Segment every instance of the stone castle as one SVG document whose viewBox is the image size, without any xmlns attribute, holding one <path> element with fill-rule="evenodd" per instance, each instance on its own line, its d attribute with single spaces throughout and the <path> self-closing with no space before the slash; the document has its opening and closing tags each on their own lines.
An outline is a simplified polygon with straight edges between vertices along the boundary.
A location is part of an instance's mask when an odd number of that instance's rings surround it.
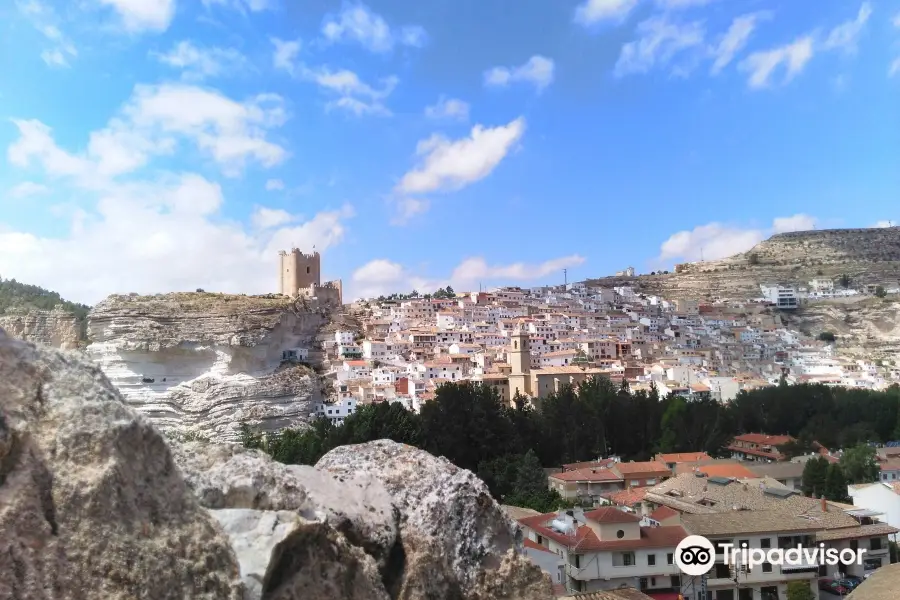
<svg viewBox="0 0 900 600">
<path fill-rule="evenodd" d="M 321 255 L 317 252 L 309 254 L 302 253 L 298 248 L 294 248 L 289 252 L 283 251 L 279 252 L 280 263 L 279 268 L 279 293 L 285 296 L 315 298 L 324 303 L 342 304 L 342 281 L 338 280 L 321 283 Z"/>
</svg>

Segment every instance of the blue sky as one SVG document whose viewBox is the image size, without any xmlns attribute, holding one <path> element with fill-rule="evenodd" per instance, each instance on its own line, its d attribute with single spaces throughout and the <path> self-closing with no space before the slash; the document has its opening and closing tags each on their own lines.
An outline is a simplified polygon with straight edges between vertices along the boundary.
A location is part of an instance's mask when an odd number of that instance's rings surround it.
<svg viewBox="0 0 900 600">
<path fill-rule="evenodd" d="M 816 3 L 743 0 L 528 0 L 512 11 L 506 0 L 372 0 L 367 4 L 329 0 L 82 0 L 67 2 L 1 0 L 0 10 L 0 149 L 0 275 L 54 288 L 72 299 L 93 303 L 110 293 L 203 289 L 255 293 L 275 290 L 279 248 L 321 249 L 325 276 L 343 279 L 350 296 L 454 285 L 455 289 L 559 282 L 566 267 L 571 280 L 606 274 L 633 264 L 641 273 L 704 256 L 708 260 L 745 250 L 774 232 L 813 228 L 882 226 L 899 218 L 900 164 L 900 0 Z"/>
</svg>

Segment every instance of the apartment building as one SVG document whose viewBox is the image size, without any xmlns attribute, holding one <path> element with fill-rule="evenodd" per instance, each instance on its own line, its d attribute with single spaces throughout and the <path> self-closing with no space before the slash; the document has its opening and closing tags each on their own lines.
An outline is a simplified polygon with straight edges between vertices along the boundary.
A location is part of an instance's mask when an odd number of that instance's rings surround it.
<svg viewBox="0 0 900 600">
<path fill-rule="evenodd" d="M 784 460 L 784 456 L 777 450 L 777 446 L 796 441 L 791 436 L 783 435 L 770 435 L 754 433 L 737 435 L 726 448 L 732 452 L 732 457 L 739 460 L 758 461 L 766 461 L 770 462 Z"/>
<path fill-rule="evenodd" d="M 568 592 L 594 592 L 628 587 L 635 588 L 649 595 L 664 594 L 674 597 L 681 592 L 681 572 L 674 562 L 674 552 L 677 545 L 687 535 L 681 526 L 660 526 L 651 521 L 614 507 L 605 507 L 590 511 L 573 511 L 543 514 L 519 519 L 528 540 L 555 553 L 562 559 L 564 571 L 563 582 Z"/>
</svg>

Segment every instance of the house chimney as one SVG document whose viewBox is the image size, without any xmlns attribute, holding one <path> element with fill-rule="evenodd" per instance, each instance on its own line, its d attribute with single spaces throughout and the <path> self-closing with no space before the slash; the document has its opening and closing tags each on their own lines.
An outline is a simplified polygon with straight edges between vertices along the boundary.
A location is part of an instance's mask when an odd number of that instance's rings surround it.
<svg viewBox="0 0 900 600">
<path fill-rule="evenodd" d="M 821 508 L 823 512 L 828 512 L 827 503 L 826 499 L 823 494 L 821 498 Z"/>
</svg>

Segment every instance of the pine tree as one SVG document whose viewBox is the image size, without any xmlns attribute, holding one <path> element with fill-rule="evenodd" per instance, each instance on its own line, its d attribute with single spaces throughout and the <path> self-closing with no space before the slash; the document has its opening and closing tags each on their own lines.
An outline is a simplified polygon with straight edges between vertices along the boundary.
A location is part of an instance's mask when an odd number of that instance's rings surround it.
<svg viewBox="0 0 900 600">
<path fill-rule="evenodd" d="M 844 502 L 848 501 L 847 484 L 842 468 L 837 464 L 830 464 L 827 469 L 825 485 L 825 495 L 827 499 L 837 502 Z"/>
<path fill-rule="evenodd" d="M 819 457 L 808 460 L 803 470 L 801 487 L 803 494 L 810 497 L 820 497 L 826 493 L 826 482 L 829 464 L 825 458 Z"/>
</svg>

